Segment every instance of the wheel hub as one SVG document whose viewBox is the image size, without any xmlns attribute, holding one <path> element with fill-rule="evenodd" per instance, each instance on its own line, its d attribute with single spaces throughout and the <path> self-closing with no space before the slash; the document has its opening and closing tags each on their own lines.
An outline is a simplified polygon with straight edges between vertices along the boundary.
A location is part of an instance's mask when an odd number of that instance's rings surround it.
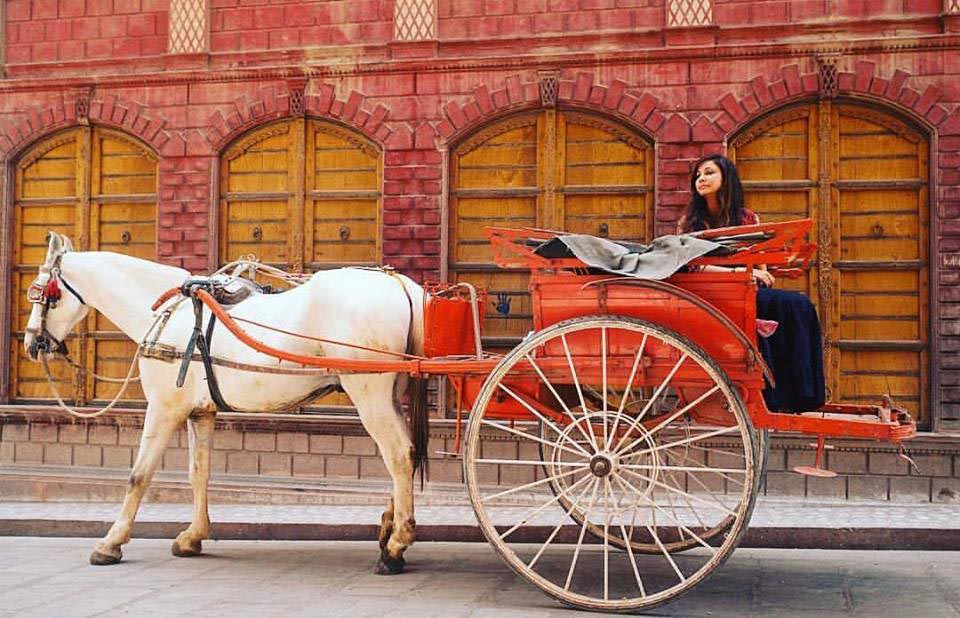
<svg viewBox="0 0 960 618">
<path fill-rule="evenodd" d="M 591 460 L 589 466 L 592 473 L 596 476 L 602 478 L 608 476 L 613 471 L 614 465 L 612 460 L 607 454 L 596 454 Z"/>
</svg>

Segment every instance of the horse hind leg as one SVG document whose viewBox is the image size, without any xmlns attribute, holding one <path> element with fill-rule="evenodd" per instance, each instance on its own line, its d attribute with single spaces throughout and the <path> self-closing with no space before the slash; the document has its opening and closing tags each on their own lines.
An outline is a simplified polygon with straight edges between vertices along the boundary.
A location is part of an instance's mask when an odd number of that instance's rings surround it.
<svg viewBox="0 0 960 618">
<path fill-rule="evenodd" d="M 413 499 L 413 470 L 412 445 L 405 422 L 396 409 L 392 396 L 393 377 L 388 375 L 374 376 L 342 376 L 342 383 L 357 409 L 362 423 L 377 445 L 393 481 L 393 494 L 381 519 L 380 540 L 381 549 L 379 558 L 374 567 L 374 573 L 382 575 L 402 573 L 405 565 L 404 552 L 415 541 L 415 525 Z"/>
<path fill-rule="evenodd" d="M 94 565 L 116 564 L 122 557 L 121 546 L 129 541 L 132 527 L 141 501 L 161 460 L 162 455 L 174 432 L 180 427 L 183 419 L 171 411 L 159 409 L 149 404 L 145 414 L 144 427 L 136 460 L 132 471 L 120 514 L 104 538 L 97 543 L 90 557 L 90 563 Z"/>
<path fill-rule="evenodd" d="M 208 488 L 215 419 L 215 412 L 199 412 L 188 418 L 188 434 L 190 458 L 189 478 L 193 494 L 193 515 L 191 524 L 178 535 L 171 548 L 173 556 L 186 557 L 199 555 L 202 551 L 202 540 L 209 537 L 210 521 L 208 510 Z"/>
</svg>

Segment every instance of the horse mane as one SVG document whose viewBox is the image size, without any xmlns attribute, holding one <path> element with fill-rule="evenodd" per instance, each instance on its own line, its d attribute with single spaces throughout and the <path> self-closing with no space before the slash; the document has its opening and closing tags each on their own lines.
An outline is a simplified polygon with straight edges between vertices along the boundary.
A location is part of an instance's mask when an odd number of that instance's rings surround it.
<svg viewBox="0 0 960 618">
<path fill-rule="evenodd" d="M 160 283 L 172 285 L 181 283 L 187 278 L 191 276 L 190 272 L 182 268 L 163 264 L 136 257 L 113 252 L 97 251 L 89 251 L 87 252 L 70 252 L 65 254 L 65 258 L 95 259 L 129 274 L 139 281 L 154 283 Z"/>
</svg>

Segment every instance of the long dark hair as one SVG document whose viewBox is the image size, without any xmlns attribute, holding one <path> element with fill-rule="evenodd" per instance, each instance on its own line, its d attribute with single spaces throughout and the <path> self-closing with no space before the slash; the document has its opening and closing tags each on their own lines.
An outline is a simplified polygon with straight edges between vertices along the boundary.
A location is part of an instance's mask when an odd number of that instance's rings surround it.
<svg viewBox="0 0 960 618">
<path fill-rule="evenodd" d="M 684 232 L 698 231 L 710 228 L 741 225 L 745 208 L 742 185 L 735 164 L 727 157 L 717 154 L 713 154 L 702 158 L 694 165 L 690 181 L 691 201 L 686 212 L 684 222 Z M 700 166 L 707 161 L 714 161 L 721 171 L 722 181 L 718 194 L 718 199 L 720 210 L 718 217 L 712 218 L 707 208 L 707 200 L 696 191 L 696 183 Z"/>
</svg>

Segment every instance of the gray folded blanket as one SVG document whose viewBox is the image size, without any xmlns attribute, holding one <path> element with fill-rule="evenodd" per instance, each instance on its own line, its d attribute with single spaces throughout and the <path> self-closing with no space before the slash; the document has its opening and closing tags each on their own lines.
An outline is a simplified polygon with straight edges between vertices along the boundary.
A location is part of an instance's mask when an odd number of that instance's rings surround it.
<svg viewBox="0 0 960 618">
<path fill-rule="evenodd" d="M 615 274 L 647 279 L 659 280 L 668 278 L 692 260 L 713 252 L 725 253 L 729 250 L 721 244 L 689 235 L 667 235 L 654 239 L 649 245 L 627 242 L 616 242 L 588 235 L 569 234 L 557 236 L 536 248 L 535 253 L 548 258 L 576 257 L 592 268 Z"/>
</svg>

